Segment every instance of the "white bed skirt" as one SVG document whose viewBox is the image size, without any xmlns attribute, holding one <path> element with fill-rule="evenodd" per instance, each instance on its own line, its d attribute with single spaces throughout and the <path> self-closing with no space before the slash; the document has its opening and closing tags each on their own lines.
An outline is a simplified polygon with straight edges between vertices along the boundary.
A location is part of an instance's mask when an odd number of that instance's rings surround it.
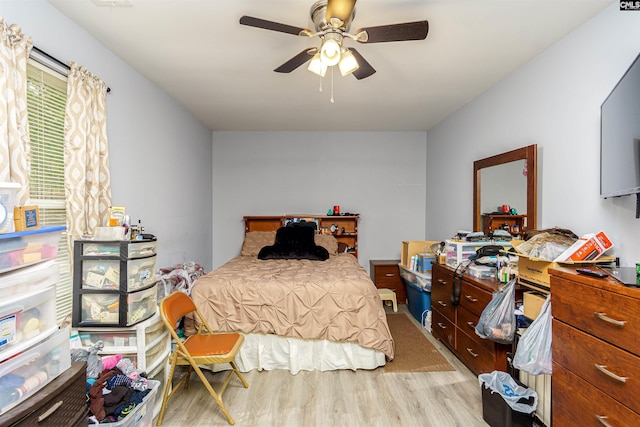
<svg viewBox="0 0 640 427">
<path fill-rule="evenodd" d="M 315 370 L 324 371 L 346 369 L 354 370 L 363 369 L 371 370 L 386 364 L 385 354 L 375 349 L 366 348 L 354 343 L 341 343 L 325 340 L 307 340 L 266 334 L 252 333 L 244 335 L 244 342 L 237 355 L 235 360 L 239 370 L 244 373 L 253 370 L 289 370 L 291 374 L 296 374 L 300 371 L 311 371 Z M 214 371 L 229 369 L 228 364 L 213 366 Z"/>
</svg>

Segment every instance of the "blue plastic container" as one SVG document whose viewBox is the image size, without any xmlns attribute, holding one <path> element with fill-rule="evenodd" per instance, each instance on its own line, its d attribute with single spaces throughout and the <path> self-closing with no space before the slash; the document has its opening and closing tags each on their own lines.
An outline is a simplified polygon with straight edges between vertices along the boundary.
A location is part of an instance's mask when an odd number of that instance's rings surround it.
<svg viewBox="0 0 640 427">
<path fill-rule="evenodd" d="M 415 319 L 422 324 L 426 316 L 427 311 L 431 310 L 431 294 L 428 292 L 412 283 L 405 280 L 407 296 L 407 305 L 410 312 Z"/>
</svg>

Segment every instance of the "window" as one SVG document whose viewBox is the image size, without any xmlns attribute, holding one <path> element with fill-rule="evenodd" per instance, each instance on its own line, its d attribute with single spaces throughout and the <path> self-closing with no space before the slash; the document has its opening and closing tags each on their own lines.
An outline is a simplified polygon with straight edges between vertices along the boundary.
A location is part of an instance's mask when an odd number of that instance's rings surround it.
<svg viewBox="0 0 640 427">
<path fill-rule="evenodd" d="M 30 176 L 30 195 L 31 203 L 39 206 L 41 225 L 66 225 L 66 215 L 64 177 L 64 124 L 67 80 L 66 76 L 31 58 L 27 67 L 27 97 L 28 117 L 31 143 L 30 150 L 31 165 Z M 72 312 L 72 280 L 70 256 L 66 242 L 66 232 L 63 232 L 59 247 L 57 260 L 60 266 L 61 276 L 56 289 L 56 302 L 57 318 L 59 323 Z"/>
</svg>

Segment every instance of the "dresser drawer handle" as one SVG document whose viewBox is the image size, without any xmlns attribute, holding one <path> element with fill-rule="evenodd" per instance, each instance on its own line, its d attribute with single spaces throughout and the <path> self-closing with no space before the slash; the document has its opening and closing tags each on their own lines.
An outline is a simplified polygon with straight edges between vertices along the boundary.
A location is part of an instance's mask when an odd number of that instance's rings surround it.
<svg viewBox="0 0 640 427">
<path fill-rule="evenodd" d="M 441 279 L 437 279 L 437 283 L 442 284 L 440 285 L 445 285 L 448 283 L 445 280 Z"/>
<path fill-rule="evenodd" d="M 394 277 L 397 275 L 393 273 L 386 273 L 385 276 L 388 277 Z"/>
<path fill-rule="evenodd" d="M 443 324 L 440 322 L 437 323 L 439 327 L 443 330 L 447 329 L 447 327 Z"/>
<path fill-rule="evenodd" d="M 478 356 L 478 354 L 473 352 L 474 351 L 470 348 L 466 348 L 467 352 L 471 355 L 473 356 L 471 357 L 477 358 Z"/>
<path fill-rule="evenodd" d="M 63 401 L 61 400 L 57 402 L 50 408 L 45 412 L 38 417 L 38 423 L 42 422 L 51 415 L 58 409 L 63 405 Z"/>
<path fill-rule="evenodd" d="M 623 377 L 615 374 L 607 369 L 606 365 L 595 364 L 595 367 L 600 371 L 610 377 L 620 382 L 625 383 L 627 379 L 627 377 Z"/>
<path fill-rule="evenodd" d="M 469 321 L 468 320 L 467 324 L 471 329 L 475 329 L 475 326 L 473 322 Z"/>
<path fill-rule="evenodd" d="M 606 427 L 614 427 L 610 424 L 605 420 L 609 417 L 601 415 L 596 415 L 597 420 L 603 425 Z"/>
<path fill-rule="evenodd" d="M 469 295 L 465 295 L 465 298 L 469 301 L 473 303 L 477 302 L 479 300 L 475 298 L 474 298 Z"/>
<path fill-rule="evenodd" d="M 445 307 L 448 305 L 448 304 L 440 300 L 437 301 L 440 306 Z"/>
<path fill-rule="evenodd" d="M 626 321 L 617 320 L 607 316 L 606 313 L 600 312 L 594 312 L 594 315 L 598 318 L 609 323 L 613 324 L 617 326 L 624 326 L 626 323 Z"/>
</svg>

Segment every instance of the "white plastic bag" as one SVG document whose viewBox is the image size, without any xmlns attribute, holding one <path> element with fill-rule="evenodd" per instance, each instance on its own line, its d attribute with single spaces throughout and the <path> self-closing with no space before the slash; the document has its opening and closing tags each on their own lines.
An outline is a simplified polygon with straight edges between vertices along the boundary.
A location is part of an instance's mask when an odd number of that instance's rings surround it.
<svg viewBox="0 0 640 427">
<path fill-rule="evenodd" d="M 507 344 L 512 342 L 515 334 L 516 325 L 515 310 L 515 293 L 516 279 L 514 278 L 497 291 L 493 293 L 492 299 L 483 310 L 475 329 L 477 336 L 497 342 Z"/>
<path fill-rule="evenodd" d="M 538 401 L 538 396 L 535 390 L 519 385 L 508 373 L 499 371 L 492 371 L 494 372 L 478 375 L 480 386 L 485 386 L 493 392 L 497 392 L 512 409 L 519 412 L 529 414 L 536 410 Z M 532 403 L 528 403 L 530 398 L 533 398 Z"/>
<path fill-rule="evenodd" d="M 546 374 L 552 374 L 552 320 L 550 296 L 549 294 L 544 303 L 538 316 L 525 331 L 518 342 L 517 348 L 514 356 L 513 363 L 514 368 L 521 370 L 533 375 Z"/>
</svg>

